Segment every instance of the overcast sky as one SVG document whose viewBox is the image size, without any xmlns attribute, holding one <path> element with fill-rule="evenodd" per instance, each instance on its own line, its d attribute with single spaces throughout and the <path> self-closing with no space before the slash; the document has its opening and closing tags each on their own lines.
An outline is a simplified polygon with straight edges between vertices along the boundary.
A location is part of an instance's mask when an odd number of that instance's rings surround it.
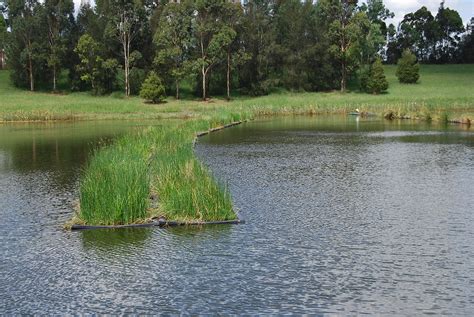
<svg viewBox="0 0 474 317">
<path fill-rule="evenodd" d="M 395 13 L 395 18 L 388 21 L 388 23 L 394 23 L 396 27 L 401 20 L 402 20 L 404 15 L 408 13 L 413 12 L 425 5 L 432 13 L 435 16 L 439 7 L 441 0 L 384 0 L 385 6 Z M 474 16 L 474 0 L 445 0 L 445 6 L 458 11 L 463 19 L 464 25 Z M 75 0 L 76 10 L 77 10 L 80 4 L 81 0 Z M 94 3 L 94 0 L 88 0 L 92 3 Z"/>
</svg>

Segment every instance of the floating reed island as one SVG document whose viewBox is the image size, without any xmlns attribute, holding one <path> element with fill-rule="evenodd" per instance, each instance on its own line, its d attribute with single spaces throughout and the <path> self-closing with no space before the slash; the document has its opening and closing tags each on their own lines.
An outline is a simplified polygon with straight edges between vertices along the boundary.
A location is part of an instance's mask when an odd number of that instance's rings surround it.
<svg viewBox="0 0 474 317">
<path fill-rule="evenodd" d="M 228 188 L 214 179 L 209 170 L 194 156 L 194 145 L 197 137 L 239 124 L 244 120 L 241 115 L 230 113 L 228 116 L 203 120 L 192 120 L 180 123 L 171 123 L 158 127 L 151 127 L 139 132 L 124 136 L 108 147 L 96 150 L 86 168 L 80 183 L 80 201 L 77 212 L 71 222 L 66 227 L 75 230 L 83 229 L 157 226 L 161 227 L 187 225 L 222 224 L 241 224 L 233 207 L 231 197 Z"/>
</svg>

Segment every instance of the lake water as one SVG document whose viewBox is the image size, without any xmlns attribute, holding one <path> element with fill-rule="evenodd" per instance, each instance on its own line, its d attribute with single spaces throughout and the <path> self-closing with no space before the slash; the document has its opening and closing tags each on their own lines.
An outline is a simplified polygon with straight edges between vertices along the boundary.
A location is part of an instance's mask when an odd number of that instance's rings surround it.
<svg viewBox="0 0 474 317">
<path fill-rule="evenodd" d="M 199 314 L 261 314 L 265 313 L 354 314 L 437 314 L 470 315 L 474 308 L 474 130 L 460 126 L 440 126 L 406 121 L 396 122 L 340 117 L 286 117 L 252 122 L 201 138 L 196 150 L 200 158 L 231 191 L 235 205 L 246 224 L 198 228 L 111 230 L 64 232 L 61 226 L 71 217 L 77 194 L 78 177 L 92 149 L 127 131 L 140 128 L 151 123 L 115 122 L 29 125 L 0 125 L 0 314 L 128 313 Z"/>
</svg>

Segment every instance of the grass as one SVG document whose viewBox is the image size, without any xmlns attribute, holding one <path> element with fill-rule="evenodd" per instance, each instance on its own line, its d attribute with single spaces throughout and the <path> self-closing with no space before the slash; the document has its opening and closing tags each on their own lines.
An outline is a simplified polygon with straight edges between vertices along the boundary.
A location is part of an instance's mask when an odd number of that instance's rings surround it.
<svg viewBox="0 0 474 317">
<path fill-rule="evenodd" d="M 129 135 L 120 139 L 113 145 L 97 151 L 87 167 L 80 184 L 80 219 L 85 223 L 98 223 L 106 225 L 132 223 L 146 218 L 150 194 L 150 183 L 147 160 L 148 150 L 142 142 L 136 142 L 141 139 L 141 135 Z"/>
<path fill-rule="evenodd" d="M 0 70 L 0 121 L 139 119 L 160 119 L 175 118 L 161 127 L 155 127 L 123 137 L 111 145 L 95 152 L 84 172 L 80 185 L 80 209 L 75 221 L 92 225 L 104 224 L 111 225 L 142 222 L 152 217 L 163 216 L 169 220 L 194 221 L 230 220 L 236 218 L 228 190 L 216 182 L 212 175 L 194 156 L 193 143 L 196 133 L 229 123 L 264 115 L 293 114 L 349 113 L 358 107 L 361 111 L 371 112 L 381 116 L 389 114 L 395 117 L 406 117 L 429 120 L 453 121 L 474 120 L 474 91 L 470 83 L 474 82 L 474 65 L 422 65 L 420 82 L 415 85 L 401 85 L 395 80 L 395 66 L 386 66 L 385 71 L 390 85 L 388 93 L 380 95 L 371 95 L 355 92 L 298 93 L 282 92 L 256 98 L 238 97 L 230 102 L 217 98 L 207 102 L 190 99 L 179 101 L 169 98 L 165 104 L 157 105 L 144 104 L 141 99 L 134 97 L 123 99 L 116 96 L 94 97 L 86 93 L 74 93 L 59 95 L 28 92 L 14 88 L 8 80 L 8 72 Z"/>
<path fill-rule="evenodd" d="M 196 98 L 177 101 L 170 97 L 165 104 L 157 105 L 145 104 L 138 96 L 126 99 L 110 96 L 96 97 L 86 93 L 67 93 L 63 94 L 33 93 L 15 88 L 10 84 L 8 71 L 0 71 L 0 121 L 70 120 L 127 119 L 202 118 L 212 116 L 220 110 L 261 115 L 279 113 L 317 114 L 322 113 L 348 113 L 356 108 L 382 115 L 392 111 L 396 116 L 406 116 L 421 118 L 444 119 L 452 120 L 466 118 L 474 118 L 474 92 L 469 83 L 474 82 L 474 64 L 467 65 L 422 65 L 420 83 L 413 85 L 399 84 L 395 76 L 395 66 L 386 66 L 385 71 L 390 85 L 388 93 L 379 95 L 372 95 L 356 92 L 342 94 L 338 92 L 298 93 L 284 92 L 256 98 L 244 97 L 237 97 L 230 102 L 217 98 L 205 103 Z"/>
<path fill-rule="evenodd" d="M 75 221 L 79 223 L 109 225 L 115 225 L 142 222 L 153 217 L 164 217 L 169 220 L 192 221 L 231 220 L 237 219 L 228 190 L 216 182 L 208 170 L 194 156 L 192 142 L 197 131 L 208 128 L 207 121 L 192 121 L 179 124 L 170 124 L 169 126 L 149 128 L 141 132 L 125 136 L 112 145 L 96 152 L 86 169 L 80 185 L 80 211 Z"/>
</svg>

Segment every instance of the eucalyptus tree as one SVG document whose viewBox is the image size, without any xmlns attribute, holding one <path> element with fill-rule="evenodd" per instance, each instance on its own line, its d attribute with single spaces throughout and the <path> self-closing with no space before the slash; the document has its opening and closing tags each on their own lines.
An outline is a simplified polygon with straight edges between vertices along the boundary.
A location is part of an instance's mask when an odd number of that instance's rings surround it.
<svg viewBox="0 0 474 317">
<path fill-rule="evenodd" d="M 121 46 L 123 60 L 124 78 L 124 88 L 126 97 L 130 95 L 130 83 L 129 79 L 131 64 L 133 61 L 133 51 L 132 44 L 143 30 L 146 19 L 146 12 L 144 4 L 140 1 L 128 0 L 111 0 L 105 3 L 109 5 L 100 9 L 108 14 L 109 22 L 106 31 L 108 35 L 118 40 Z"/>
<path fill-rule="evenodd" d="M 272 52 L 272 45 L 275 41 L 276 33 L 274 22 L 274 1 L 270 0 L 251 0 L 246 3 L 244 7 L 243 27 L 243 31 L 241 35 L 242 41 L 242 49 L 249 54 L 249 60 L 239 68 L 239 77 L 240 85 L 249 93 L 255 95 L 261 95 L 267 93 L 272 84 L 271 76 L 272 62 L 270 56 Z"/>
<path fill-rule="evenodd" d="M 455 54 L 461 39 L 461 35 L 464 31 L 464 28 L 462 20 L 458 12 L 449 8 L 444 8 L 444 1 L 442 1 L 435 19 L 439 30 L 437 40 L 438 40 L 437 57 L 438 61 L 443 62 L 453 62 L 455 59 Z"/>
<path fill-rule="evenodd" d="M 250 56 L 241 46 L 241 34 L 243 31 L 243 17 L 244 13 L 243 8 L 240 3 L 226 2 L 224 6 L 224 18 L 225 24 L 235 32 L 231 34 L 231 39 L 224 48 L 226 52 L 226 87 L 227 99 L 230 100 L 231 91 L 232 71 L 249 60 Z"/>
<path fill-rule="evenodd" d="M 81 76 L 81 80 L 91 85 L 92 91 L 95 94 L 100 94 L 111 91 L 114 87 L 113 87 L 116 75 L 117 60 L 113 59 L 108 59 L 103 55 L 104 50 L 99 42 L 97 42 L 90 34 L 85 34 L 80 37 L 75 51 L 78 55 L 80 59 L 80 62 L 77 66 L 77 70 Z"/>
<path fill-rule="evenodd" d="M 328 31 L 331 42 L 330 50 L 335 60 L 339 64 L 340 70 L 340 88 L 341 92 L 345 92 L 347 87 L 347 80 L 357 61 L 357 55 L 354 49 L 357 39 L 360 34 L 360 27 L 354 18 L 357 12 L 357 0 L 321 0 L 317 2 L 321 11 L 320 15 L 325 19 L 329 26 Z"/>
<path fill-rule="evenodd" d="M 354 44 L 351 49 L 354 54 L 359 56 L 358 67 L 365 67 L 372 64 L 377 58 L 378 54 L 385 42 L 384 38 L 380 29 L 380 24 L 371 22 L 365 12 L 359 12 L 354 15 L 352 23 L 353 29 L 352 39 Z"/>
<path fill-rule="evenodd" d="M 207 97 L 207 84 L 208 76 L 213 67 L 221 61 L 224 54 L 224 49 L 233 42 L 237 34 L 232 28 L 227 25 L 223 19 L 223 15 L 225 2 L 218 0 L 196 0 L 196 10 L 194 30 L 197 43 L 198 57 L 194 62 L 195 67 L 199 69 L 202 82 L 202 97 L 205 101 Z"/>
<path fill-rule="evenodd" d="M 360 10 L 366 13 L 368 18 L 371 23 L 379 25 L 381 33 L 386 37 L 388 29 L 385 21 L 388 19 L 394 17 L 394 13 L 389 10 L 384 4 L 383 0 L 368 0 L 360 5 Z"/>
<path fill-rule="evenodd" d="M 401 22 L 399 26 L 398 42 L 402 49 L 410 48 L 408 49 L 415 51 L 419 59 L 424 61 L 428 61 L 431 55 L 434 53 L 436 41 L 436 36 L 438 25 L 431 13 L 427 8 L 423 6 L 415 12 L 406 14 Z"/>
<path fill-rule="evenodd" d="M 470 20 L 466 27 L 466 31 L 462 39 L 460 44 L 460 48 L 461 54 L 460 61 L 464 63 L 474 63 L 474 17 L 470 19 Z"/>
<path fill-rule="evenodd" d="M 0 52 L 1 56 L 0 61 L 0 69 L 4 68 L 4 54 L 7 44 L 7 25 L 2 13 L 0 11 Z"/>
<path fill-rule="evenodd" d="M 12 69 L 11 75 L 14 83 L 19 86 L 28 85 L 31 91 L 35 91 L 35 78 L 41 75 L 41 70 L 45 61 L 44 25 L 42 18 L 44 15 L 44 7 L 36 0 L 13 0 L 9 2 L 9 18 L 11 22 L 11 34 L 8 54 L 9 58 L 9 63 Z"/>
<path fill-rule="evenodd" d="M 180 99 L 180 83 L 185 77 L 189 75 L 191 68 L 191 63 L 190 59 L 191 51 L 194 45 L 193 28 L 194 10 L 195 12 L 194 4 L 191 0 L 178 3 L 170 3 L 166 5 L 161 15 L 154 38 L 154 42 L 157 48 L 157 51 L 154 63 L 161 71 L 161 75 L 170 76 L 174 82 L 176 94 L 175 95 L 176 99 Z"/>
<path fill-rule="evenodd" d="M 45 7 L 46 19 L 48 30 L 48 43 L 49 49 L 47 59 L 48 66 L 52 69 L 53 75 L 53 90 L 56 91 L 57 85 L 57 74 L 60 72 L 64 57 L 67 49 L 66 44 L 67 39 L 65 37 L 68 26 L 74 13 L 74 2 L 71 0 L 45 0 L 44 5 Z"/>
</svg>

